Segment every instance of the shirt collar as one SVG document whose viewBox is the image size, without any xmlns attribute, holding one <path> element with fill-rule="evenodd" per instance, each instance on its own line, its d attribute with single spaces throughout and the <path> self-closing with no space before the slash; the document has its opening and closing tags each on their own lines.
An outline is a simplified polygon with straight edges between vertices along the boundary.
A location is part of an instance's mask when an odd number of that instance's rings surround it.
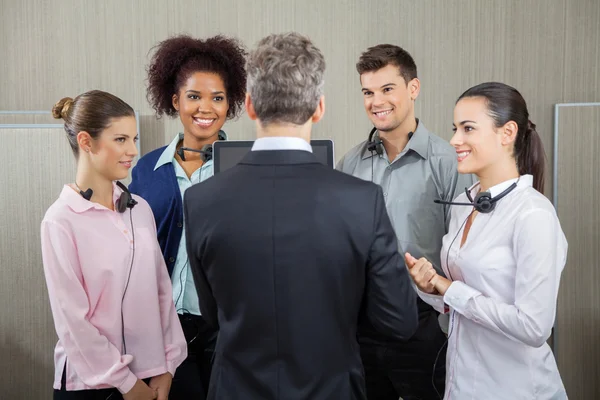
<svg viewBox="0 0 600 400">
<path fill-rule="evenodd" d="M 252 151 L 271 150 L 302 150 L 307 151 L 312 153 L 312 148 L 310 144 L 303 139 L 295 137 L 264 137 L 256 139 L 252 147 Z"/>
<path fill-rule="evenodd" d="M 406 148 L 414 151 L 418 154 L 424 159 L 428 159 L 429 139 L 429 131 L 425 128 L 424 124 L 417 119 L 417 128 L 413 134 L 412 138 L 409 141 Z"/>
<path fill-rule="evenodd" d="M 406 146 L 405 151 L 411 150 L 415 152 L 420 155 L 423 159 L 427 159 L 429 151 L 429 136 L 430 134 L 426 127 L 417 118 L 417 128 L 408 142 Z M 362 159 L 366 159 L 370 157 L 376 153 L 368 151 L 366 144 L 365 146 Z M 385 154 L 385 148 L 384 151 Z"/>
<path fill-rule="evenodd" d="M 94 208 L 100 210 L 108 210 L 107 208 L 99 204 L 85 199 L 78 193 L 69 185 L 64 185 L 64 186 L 59 197 L 61 199 L 76 213 L 82 213 L 90 209 Z M 116 203 L 122 192 L 122 191 L 113 181 L 113 204 L 117 204 Z"/>
<path fill-rule="evenodd" d="M 514 183 L 517 182 L 517 187 L 533 187 L 533 175 L 527 174 L 516 178 L 505 181 L 493 186 L 487 190 L 491 197 L 493 198 L 497 196 L 509 187 Z M 480 182 L 477 182 L 468 189 L 473 199 L 480 190 Z"/>
<path fill-rule="evenodd" d="M 160 167 L 166 164 L 171 163 L 175 156 L 176 151 L 179 143 L 183 139 L 184 135 L 183 133 L 178 133 L 165 149 L 157 161 L 154 167 L 154 172 Z M 223 130 L 219 131 L 219 135 L 227 139 L 227 136 Z"/>
</svg>

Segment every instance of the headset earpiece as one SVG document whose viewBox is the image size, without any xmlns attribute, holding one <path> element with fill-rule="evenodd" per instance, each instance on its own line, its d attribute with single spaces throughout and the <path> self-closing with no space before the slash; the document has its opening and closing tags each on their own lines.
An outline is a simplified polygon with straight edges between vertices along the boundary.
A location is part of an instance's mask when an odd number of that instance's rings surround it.
<svg viewBox="0 0 600 400">
<path fill-rule="evenodd" d="M 204 145 L 201 150 L 200 157 L 204 162 L 207 162 L 211 160 L 212 158 L 213 153 L 213 149 L 212 144 L 206 144 L 208 145 Z"/>
<path fill-rule="evenodd" d="M 374 127 L 371 131 L 368 137 L 367 146 L 367 150 L 371 152 L 375 152 L 379 156 L 383 155 L 383 143 L 378 134 L 376 136 L 377 128 Z"/>
<path fill-rule="evenodd" d="M 489 213 L 495 209 L 496 202 L 492 200 L 491 194 L 488 192 L 481 192 L 476 195 L 474 202 L 474 207 L 478 212 L 483 213 Z"/>
<path fill-rule="evenodd" d="M 212 144 L 208 144 L 204 146 L 203 146 L 201 150 L 201 159 L 205 162 L 212 160 L 213 156 L 213 149 Z M 226 137 L 224 133 L 225 132 L 219 131 L 218 136 L 218 140 L 225 141 L 226 141 Z"/>
<path fill-rule="evenodd" d="M 132 208 L 139 203 L 132 197 L 132 196 L 127 187 L 120 182 L 117 181 L 116 184 L 121 188 L 123 192 L 117 200 L 116 204 L 116 208 L 119 213 L 124 213 L 127 208 L 133 209 Z"/>
</svg>

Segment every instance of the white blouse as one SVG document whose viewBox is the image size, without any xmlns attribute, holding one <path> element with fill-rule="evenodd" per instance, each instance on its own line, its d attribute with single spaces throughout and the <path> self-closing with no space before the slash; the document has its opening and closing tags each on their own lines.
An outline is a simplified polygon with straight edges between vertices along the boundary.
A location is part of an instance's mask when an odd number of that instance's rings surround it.
<svg viewBox="0 0 600 400">
<path fill-rule="evenodd" d="M 449 232 L 445 235 L 441 252 L 442 267 L 447 277 L 453 281 L 443 297 L 418 292 L 420 297 L 441 312 L 450 312 L 445 399 L 511 400 L 528 399 L 551 400 L 567 398 L 551 349 L 546 342 L 550 335 L 554 323 L 560 276 L 565 265 L 568 246 L 553 205 L 532 187 L 533 176 L 524 174 L 518 181 L 517 187 L 497 203 L 492 213 L 478 213 L 473 222 L 464 245 L 460 247 L 465 223 L 473 208 L 466 206 L 452 206 Z M 490 188 L 491 195 L 495 197 L 518 179 L 513 179 Z M 470 189 L 473 199 L 479 190 L 478 183 Z M 454 201 L 467 202 L 467 198 L 464 192 Z"/>
</svg>

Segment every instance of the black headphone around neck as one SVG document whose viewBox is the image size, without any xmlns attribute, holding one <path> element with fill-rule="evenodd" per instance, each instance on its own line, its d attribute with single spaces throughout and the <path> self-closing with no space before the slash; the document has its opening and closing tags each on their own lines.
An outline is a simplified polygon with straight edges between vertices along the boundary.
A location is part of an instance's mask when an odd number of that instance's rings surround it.
<svg viewBox="0 0 600 400">
<path fill-rule="evenodd" d="M 369 134 L 366 146 L 367 150 L 373 153 L 374 151 L 377 155 L 381 156 L 383 153 L 384 148 L 383 146 L 383 142 L 380 138 L 376 127 L 373 127 Z M 377 133 L 377 135 L 374 134 Z"/>
<path fill-rule="evenodd" d="M 366 149 L 372 153 L 374 152 L 379 156 L 383 155 L 384 147 L 383 142 L 379 136 L 377 128 L 373 127 L 369 134 L 368 139 L 366 145 Z M 409 132 L 408 135 L 409 141 L 415 133 L 413 132 Z"/>
<path fill-rule="evenodd" d="M 486 191 L 478 193 L 474 200 L 472 197 L 468 188 L 465 188 L 465 192 L 468 199 L 471 203 L 459 203 L 451 202 L 440 200 L 434 200 L 435 203 L 440 204 L 471 206 L 477 211 L 484 214 L 492 212 L 495 208 L 497 202 L 508 194 L 517 187 L 520 177 L 519 179 L 502 192 L 496 196 L 492 197 L 490 192 Z"/>
<path fill-rule="evenodd" d="M 118 181 L 116 183 L 118 187 L 122 189 L 122 193 L 118 199 L 116 203 L 116 208 L 119 213 L 124 213 L 127 208 L 133 209 L 134 206 L 138 204 L 138 203 L 132 196 L 128 189 L 125 185 Z"/>
<path fill-rule="evenodd" d="M 372 157 L 371 158 L 371 181 L 374 182 L 374 164 L 373 166 L 374 151 L 378 156 L 382 156 L 384 151 L 384 146 L 383 142 L 379 136 L 378 129 L 375 127 L 373 127 L 369 134 L 366 145 L 366 149 L 371 152 Z M 409 132 L 408 135 L 409 140 L 412 139 L 414 132 Z M 417 121 L 418 124 L 418 118 Z"/>
<path fill-rule="evenodd" d="M 203 162 L 207 162 L 212 159 L 213 153 L 213 149 L 212 144 L 205 144 L 200 150 L 186 147 L 181 147 L 177 150 L 177 154 L 178 154 L 182 161 L 186 161 L 185 156 L 185 151 L 189 151 L 199 153 L 201 158 Z M 219 131 L 218 136 L 218 140 L 226 141 L 226 137 L 222 131 Z"/>
<path fill-rule="evenodd" d="M 139 203 L 134 199 L 126 186 L 120 182 L 116 180 L 116 184 L 121 190 L 122 188 L 122 193 L 119 197 L 116 202 L 116 210 L 120 213 L 124 213 L 127 208 L 133 209 L 132 208 Z M 89 202 L 93 194 L 93 190 L 89 187 L 85 192 L 81 190 L 77 184 L 75 184 L 78 189 L 81 196 Z"/>
</svg>

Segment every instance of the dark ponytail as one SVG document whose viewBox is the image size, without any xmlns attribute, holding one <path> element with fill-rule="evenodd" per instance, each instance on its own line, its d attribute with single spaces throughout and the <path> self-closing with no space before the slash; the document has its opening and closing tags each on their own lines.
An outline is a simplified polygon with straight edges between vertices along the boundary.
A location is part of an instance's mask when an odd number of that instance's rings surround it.
<svg viewBox="0 0 600 400">
<path fill-rule="evenodd" d="M 496 82 L 489 82 L 477 85 L 467 90 L 458 98 L 457 102 L 464 98 L 473 97 L 481 97 L 485 98 L 488 111 L 497 128 L 504 126 L 508 121 L 513 121 L 519 126 L 513 152 L 520 175 L 529 174 L 533 176 L 533 187 L 542 194 L 544 190 L 545 174 L 545 153 L 541 139 L 536 130 L 535 124 L 530 121 L 526 103 L 521 94 L 514 88 L 505 84 Z"/>
<path fill-rule="evenodd" d="M 533 185 L 535 189 L 542 193 L 544 192 L 545 172 L 545 153 L 541 139 L 536 130 L 536 126 L 533 122 L 528 121 L 526 130 L 523 134 L 519 133 L 515 143 L 515 156 L 520 175 L 529 174 L 533 175 Z"/>
</svg>

